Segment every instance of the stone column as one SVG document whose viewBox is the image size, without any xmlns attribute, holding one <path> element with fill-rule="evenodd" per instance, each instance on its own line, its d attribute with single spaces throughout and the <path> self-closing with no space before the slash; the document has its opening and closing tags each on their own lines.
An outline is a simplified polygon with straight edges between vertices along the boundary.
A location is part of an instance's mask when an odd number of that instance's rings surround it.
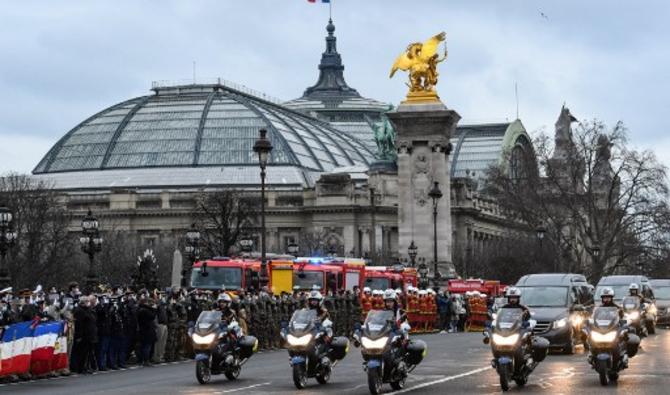
<svg viewBox="0 0 670 395">
<path fill-rule="evenodd" d="M 418 248 L 418 254 L 427 258 L 427 262 L 432 270 L 433 250 L 433 206 L 428 194 L 434 182 L 438 182 L 443 195 L 438 204 L 437 231 L 438 259 L 438 267 L 442 275 L 450 276 L 455 273 L 452 262 L 451 205 L 450 193 L 451 187 L 449 168 L 451 148 L 450 139 L 461 116 L 456 112 L 448 109 L 440 102 L 414 104 L 402 103 L 396 111 L 387 114 L 396 131 L 396 144 L 398 155 L 399 255 L 404 256 L 413 238 Z"/>
</svg>

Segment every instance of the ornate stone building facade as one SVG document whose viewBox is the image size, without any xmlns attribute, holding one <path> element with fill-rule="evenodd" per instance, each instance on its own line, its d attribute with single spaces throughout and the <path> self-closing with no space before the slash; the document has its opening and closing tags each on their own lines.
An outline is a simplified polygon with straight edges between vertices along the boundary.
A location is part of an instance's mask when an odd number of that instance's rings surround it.
<svg viewBox="0 0 670 395">
<path fill-rule="evenodd" d="M 344 82 L 344 67 L 336 47 L 335 28 L 331 21 L 327 26 L 326 48 L 319 66 L 319 81 L 300 98 L 281 104 L 268 101 L 267 97 L 219 80 L 206 84 L 154 84 L 153 93 L 111 106 L 79 124 L 58 141 L 33 170 L 34 178 L 47 181 L 63 193 L 64 201 L 71 210 L 82 216 L 89 207 L 101 220 L 103 227 L 132 233 L 148 244 L 165 239 L 178 240 L 190 225 L 198 194 L 233 188 L 244 193 L 257 193 L 260 185 L 259 169 L 252 148 L 260 128 L 265 128 L 274 147 L 268 169 L 267 218 L 267 243 L 269 251 L 285 253 L 287 245 L 312 232 L 321 232 L 339 255 L 378 256 L 377 263 L 406 258 L 408 242 L 413 238 L 419 245 L 419 257 L 432 261 L 432 233 L 421 230 L 408 235 L 404 210 L 417 209 L 414 228 L 431 224 L 425 186 L 410 190 L 407 185 L 418 183 L 431 172 L 432 161 L 440 155 L 447 176 L 440 179 L 443 193 L 438 247 L 441 261 L 449 265 L 493 239 L 517 228 L 481 190 L 488 166 L 502 164 L 513 150 L 531 150 L 530 141 L 521 122 L 457 126 L 438 146 L 416 146 L 411 162 L 405 163 L 410 140 L 397 141 L 399 171 L 368 171 L 375 161 L 373 124 L 390 108 L 388 104 L 365 98 Z M 76 219 L 72 231 L 79 230 Z M 248 230 L 257 233 L 255 225 Z"/>
</svg>

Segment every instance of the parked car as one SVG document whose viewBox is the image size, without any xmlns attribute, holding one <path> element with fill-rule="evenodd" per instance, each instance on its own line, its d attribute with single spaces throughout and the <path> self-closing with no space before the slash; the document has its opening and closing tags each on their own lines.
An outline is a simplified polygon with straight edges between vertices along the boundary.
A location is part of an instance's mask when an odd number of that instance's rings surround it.
<svg viewBox="0 0 670 395">
<path fill-rule="evenodd" d="M 527 306 L 530 310 L 532 319 L 537 322 L 532 332 L 549 340 L 551 349 L 559 350 L 567 354 L 573 354 L 577 344 L 585 342 L 582 326 L 587 322 L 594 305 L 593 286 L 589 284 L 585 276 L 578 274 L 533 274 L 524 276 L 515 284 L 521 291 L 521 303 Z"/>
</svg>

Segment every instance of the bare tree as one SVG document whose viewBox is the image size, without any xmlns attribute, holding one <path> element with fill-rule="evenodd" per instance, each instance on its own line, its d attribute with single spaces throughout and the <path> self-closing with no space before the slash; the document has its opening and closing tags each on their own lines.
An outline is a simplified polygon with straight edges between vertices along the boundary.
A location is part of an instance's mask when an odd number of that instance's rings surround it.
<svg viewBox="0 0 670 395">
<path fill-rule="evenodd" d="M 78 272 L 76 261 L 71 258 L 76 252 L 78 242 L 67 230 L 72 218 L 51 186 L 43 182 L 38 182 L 26 175 L 12 173 L 0 178 L 0 200 L 10 208 L 14 214 L 14 225 L 18 235 L 17 245 L 9 251 L 7 265 L 11 274 L 13 285 L 17 287 L 31 287 L 40 282 L 48 281 L 50 285 L 59 285 L 75 277 Z"/>
<path fill-rule="evenodd" d="M 664 224 L 668 217 L 667 199 L 668 195 L 666 170 L 651 151 L 638 151 L 631 148 L 626 137 L 626 130 L 621 122 L 610 129 L 597 120 L 580 123 L 573 135 L 568 123 L 561 126 L 559 117 L 555 142 L 543 132 L 534 141 L 534 153 L 526 153 L 521 165 L 523 170 L 510 171 L 509 166 L 512 160 L 510 152 L 502 165 L 490 169 L 486 190 L 495 196 L 508 213 L 526 223 L 531 233 L 538 225 L 547 228 L 546 241 L 557 248 L 557 265 L 549 270 L 585 272 L 593 281 L 611 273 L 635 271 L 635 262 L 659 249 L 658 240 L 667 229 Z"/>
<path fill-rule="evenodd" d="M 344 246 L 341 240 L 341 236 L 327 228 L 315 229 L 302 231 L 299 235 L 299 242 L 301 254 L 308 256 L 325 256 L 334 253 L 337 255 L 344 256 Z"/>
<path fill-rule="evenodd" d="M 254 196 L 245 196 L 237 190 L 228 189 L 220 191 L 201 193 L 197 200 L 196 207 L 193 213 L 194 223 L 200 233 L 204 256 L 226 256 L 237 242 L 245 228 L 249 228 L 259 210 L 260 202 Z"/>
</svg>

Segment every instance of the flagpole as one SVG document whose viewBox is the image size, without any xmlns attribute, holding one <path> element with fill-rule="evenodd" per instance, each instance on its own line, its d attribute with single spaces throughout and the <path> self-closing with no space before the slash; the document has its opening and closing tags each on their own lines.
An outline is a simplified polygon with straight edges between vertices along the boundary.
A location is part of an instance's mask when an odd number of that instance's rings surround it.
<svg viewBox="0 0 670 395">
<path fill-rule="evenodd" d="M 332 20 L 332 1 L 334 0 L 330 0 L 329 3 L 329 19 Z"/>
</svg>

